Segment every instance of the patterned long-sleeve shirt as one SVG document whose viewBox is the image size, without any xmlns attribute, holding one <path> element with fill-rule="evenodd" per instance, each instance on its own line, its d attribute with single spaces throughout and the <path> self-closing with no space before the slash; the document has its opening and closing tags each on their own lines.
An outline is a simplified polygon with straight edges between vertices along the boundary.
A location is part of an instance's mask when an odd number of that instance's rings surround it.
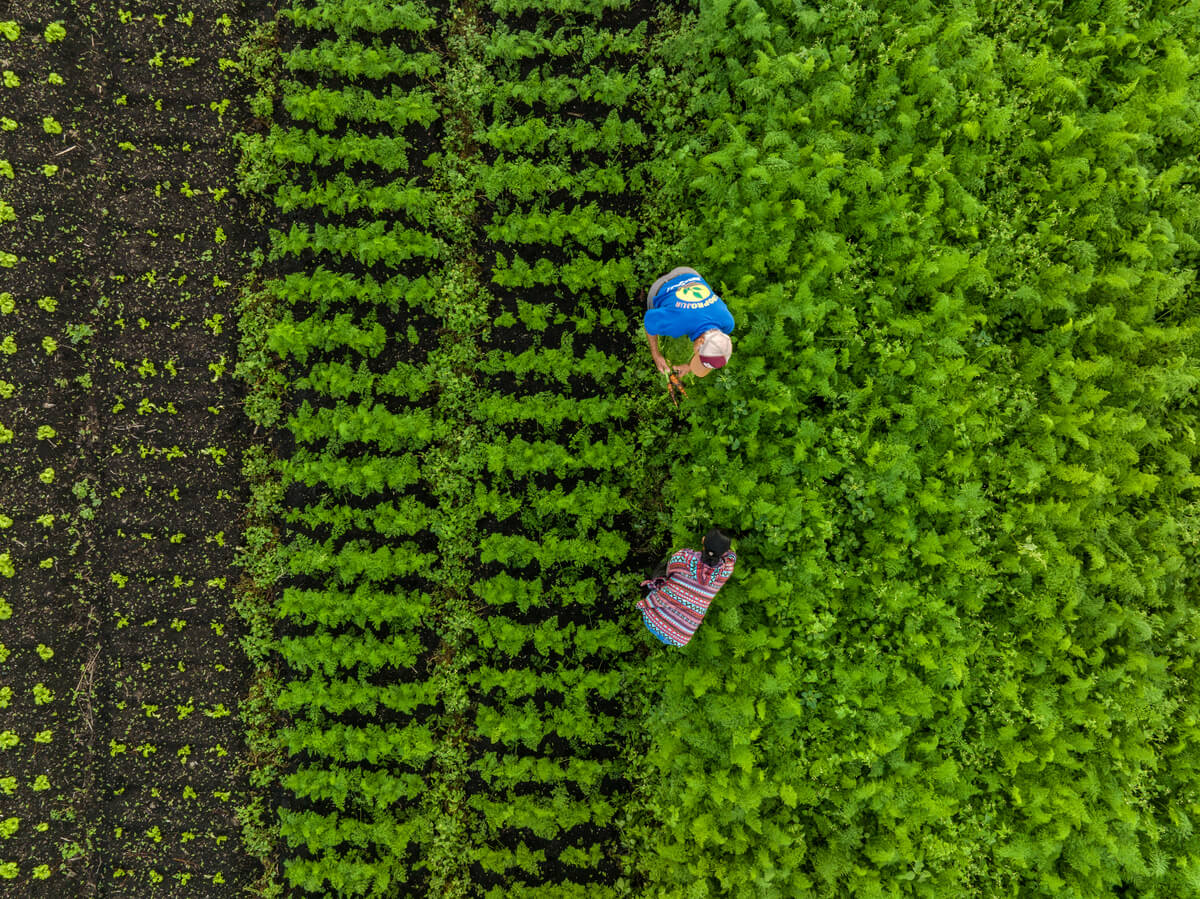
<svg viewBox="0 0 1200 899">
<path fill-rule="evenodd" d="M 685 646 L 695 633 L 715 595 L 732 574 L 737 554 L 730 549 L 723 555 L 715 568 L 705 565 L 701 552 L 690 549 L 683 549 L 674 553 L 668 563 L 666 577 L 643 581 L 641 585 L 653 588 L 637 606 L 648 629 L 664 642 L 678 646 Z"/>
</svg>

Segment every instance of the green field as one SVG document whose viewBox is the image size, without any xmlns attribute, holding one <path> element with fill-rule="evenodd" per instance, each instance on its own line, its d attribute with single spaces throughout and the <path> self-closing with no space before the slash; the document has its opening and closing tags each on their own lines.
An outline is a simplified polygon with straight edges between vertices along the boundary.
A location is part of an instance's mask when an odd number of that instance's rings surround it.
<svg viewBox="0 0 1200 899">
<path fill-rule="evenodd" d="M 1200 627 L 1197 402 L 1200 379 L 1200 2 L 755 2 L 281 0 L 87 8 L 14 0 L 0 19 L 0 892 L 17 896 L 361 896 L 478 899 L 1037 897 L 1172 899 L 1200 895 Z M 734 313 L 733 356 L 674 407 L 641 327 L 647 287 L 677 265 L 696 267 Z M 733 534 L 738 566 L 686 648 L 659 644 L 633 608 L 655 563 L 718 525 Z M 667 356 L 684 363 L 689 341 L 670 339 Z"/>
</svg>

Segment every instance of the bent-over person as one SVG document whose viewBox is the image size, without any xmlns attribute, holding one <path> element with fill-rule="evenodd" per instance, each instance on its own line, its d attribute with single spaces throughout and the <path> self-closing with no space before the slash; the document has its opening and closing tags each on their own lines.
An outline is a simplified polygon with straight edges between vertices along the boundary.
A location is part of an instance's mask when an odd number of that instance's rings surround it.
<svg viewBox="0 0 1200 899">
<path fill-rule="evenodd" d="M 685 548 L 675 552 L 641 586 L 650 588 L 645 598 L 637 603 L 647 629 L 659 640 L 668 645 L 685 646 L 695 633 L 717 593 L 733 572 L 736 559 L 729 537 L 719 529 L 713 528 L 703 537 L 700 551 Z"/>
<path fill-rule="evenodd" d="M 681 375 L 689 373 L 704 378 L 712 370 L 726 365 L 732 353 L 731 333 L 734 328 L 734 320 L 727 306 L 695 269 L 687 267 L 677 267 L 655 281 L 647 292 L 644 326 L 653 360 L 658 371 L 665 374 L 672 368 Z M 673 366 L 665 359 L 658 345 L 658 336 L 687 337 L 693 342 L 693 356 L 687 364 Z"/>
</svg>

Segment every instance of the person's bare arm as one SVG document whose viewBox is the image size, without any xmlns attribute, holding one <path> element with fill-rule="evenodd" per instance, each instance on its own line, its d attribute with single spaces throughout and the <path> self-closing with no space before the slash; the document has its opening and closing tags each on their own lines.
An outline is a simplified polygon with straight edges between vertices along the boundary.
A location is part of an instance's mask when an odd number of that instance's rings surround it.
<svg viewBox="0 0 1200 899">
<path fill-rule="evenodd" d="M 657 369 L 662 373 L 666 373 L 669 369 L 669 364 L 661 352 L 658 345 L 658 336 L 645 332 L 647 337 L 651 354 Z"/>
</svg>

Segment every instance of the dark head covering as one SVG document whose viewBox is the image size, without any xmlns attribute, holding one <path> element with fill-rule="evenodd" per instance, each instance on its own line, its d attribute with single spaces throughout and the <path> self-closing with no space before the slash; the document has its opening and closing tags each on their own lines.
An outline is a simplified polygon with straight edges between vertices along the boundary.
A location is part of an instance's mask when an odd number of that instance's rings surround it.
<svg viewBox="0 0 1200 899">
<path fill-rule="evenodd" d="M 703 560 L 706 565 L 713 567 L 719 564 L 721 557 L 731 548 L 731 539 L 725 531 L 714 527 L 705 535 L 703 545 Z"/>
</svg>

